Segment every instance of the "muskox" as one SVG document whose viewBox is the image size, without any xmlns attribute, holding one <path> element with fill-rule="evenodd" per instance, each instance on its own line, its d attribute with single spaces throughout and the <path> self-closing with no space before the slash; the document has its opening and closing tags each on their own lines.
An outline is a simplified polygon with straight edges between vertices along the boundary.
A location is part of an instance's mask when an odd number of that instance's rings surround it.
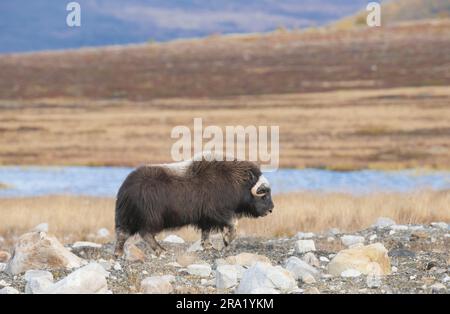
<svg viewBox="0 0 450 314">
<path fill-rule="evenodd" d="M 160 254 L 164 249 L 155 239 L 155 235 L 163 230 L 177 228 L 189 225 L 201 230 L 201 242 L 204 248 L 208 249 L 212 247 L 209 237 L 210 231 L 222 231 L 224 244 L 227 247 L 236 236 L 235 220 L 243 216 L 250 217 L 262 217 L 273 211 L 274 205 L 272 201 L 270 185 L 257 164 L 249 161 L 234 160 L 230 161 L 209 160 L 204 159 L 177 163 L 142 166 L 130 173 L 119 189 L 116 202 L 115 217 L 116 244 L 115 251 L 116 256 L 122 255 L 124 244 L 131 235 L 138 234 L 149 244 L 156 254 Z"/>
</svg>

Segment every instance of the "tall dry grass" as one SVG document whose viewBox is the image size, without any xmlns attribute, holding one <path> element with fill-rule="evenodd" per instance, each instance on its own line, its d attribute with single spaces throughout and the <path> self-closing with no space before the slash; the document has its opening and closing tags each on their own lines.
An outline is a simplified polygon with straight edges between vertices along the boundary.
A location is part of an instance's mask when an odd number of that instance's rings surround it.
<svg viewBox="0 0 450 314">
<path fill-rule="evenodd" d="M 369 226 L 380 216 L 390 217 L 398 223 L 429 223 L 433 221 L 450 221 L 450 191 L 435 192 L 430 190 L 422 192 L 404 194 L 396 193 L 377 194 L 362 196 L 353 196 L 344 194 L 298 193 L 280 195 L 274 196 L 275 210 L 271 215 L 256 220 L 247 218 L 243 219 L 239 222 L 239 234 L 244 235 L 252 235 L 265 237 L 282 236 L 290 236 L 299 231 L 312 231 L 317 232 L 335 228 L 348 232 L 365 228 Z M 6 238 L 11 239 L 31 229 L 39 223 L 48 222 L 52 233 L 64 242 L 89 239 L 89 235 L 104 227 L 112 231 L 114 227 L 114 200 L 106 198 L 70 197 L 68 196 L 50 196 L 43 197 L 12 199 L 0 199 L 0 234 Z M 188 240 L 194 240 L 200 238 L 193 228 L 184 228 L 173 232 Z"/>
</svg>

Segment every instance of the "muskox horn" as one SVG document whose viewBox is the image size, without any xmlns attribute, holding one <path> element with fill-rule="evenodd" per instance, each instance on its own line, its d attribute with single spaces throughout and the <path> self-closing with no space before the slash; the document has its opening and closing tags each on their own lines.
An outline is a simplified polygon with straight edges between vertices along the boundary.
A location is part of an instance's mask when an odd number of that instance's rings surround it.
<svg viewBox="0 0 450 314">
<path fill-rule="evenodd" d="M 261 175 L 256 183 L 252 188 L 251 191 L 252 195 L 257 196 L 262 196 L 266 193 L 257 193 L 258 189 L 262 186 L 264 186 L 269 187 L 269 183 L 267 179 L 262 175 Z"/>
</svg>

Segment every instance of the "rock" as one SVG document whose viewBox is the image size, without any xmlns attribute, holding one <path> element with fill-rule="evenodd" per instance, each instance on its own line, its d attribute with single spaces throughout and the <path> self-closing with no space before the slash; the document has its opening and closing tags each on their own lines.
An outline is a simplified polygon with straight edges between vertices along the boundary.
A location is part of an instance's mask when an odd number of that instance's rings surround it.
<svg viewBox="0 0 450 314">
<path fill-rule="evenodd" d="M 319 259 L 320 261 L 328 263 L 330 261 L 327 257 L 323 256 L 320 256 Z"/>
<path fill-rule="evenodd" d="M 369 241 L 372 242 L 377 239 L 377 235 L 375 234 L 371 235 L 370 234 Z"/>
<path fill-rule="evenodd" d="M 405 249 L 393 249 L 389 251 L 388 256 L 393 257 L 404 257 L 411 258 L 415 257 L 416 254 L 413 252 L 409 250 Z"/>
<path fill-rule="evenodd" d="M 145 255 L 141 249 L 137 247 L 134 243 L 126 243 L 124 247 L 124 257 L 127 261 L 132 262 L 144 262 L 145 260 Z"/>
<path fill-rule="evenodd" d="M 181 265 L 177 262 L 170 262 L 166 264 L 167 266 L 179 268 L 184 266 Z"/>
<path fill-rule="evenodd" d="M 49 236 L 44 232 L 33 232 L 22 235 L 15 246 L 13 255 L 8 264 L 6 271 L 11 274 L 18 274 L 33 269 L 60 268 L 64 268 L 69 269 L 79 267 L 83 264 L 83 260 L 69 251 L 54 237 Z"/>
<path fill-rule="evenodd" d="M 316 256 L 311 252 L 307 252 L 302 258 L 302 260 L 310 265 L 315 267 L 319 267 L 320 265 L 320 263 Z"/>
<path fill-rule="evenodd" d="M 253 265 L 257 262 L 271 264 L 271 262 L 269 258 L 265 256 L 251 253 L 244 252 L 237 255 L 227 257 L 225 260 L 228 264 L 239 265 L 246 267 L 249 267 Z"/>
<path fill-rule="evenodd" d="M 375 289 L 373 288 L 378 288 L 380 287 L 382 283 L 381 276 L 379 276 L 375 274 L 369 274 L 366 279 L 366 283 L 368 288 Z"/>
<path fill-rule="evenodd" d="M 0 273 L 5 271 L 6 270 L 7 264 L 5 263 L 0 263 Z"/>
<path fill-rule="evenodd" d="M 113 266 L 113 269 L 117 271 L 121 271 L 122 269 L 122 267 L 119 262 L 115 262 Z"/>
<path fill-rule="evenodd" d="M 48 233 L 49 229 L 49 227 L 48 223 L 42 223 L 36 226 L 32 229 L 32 232 L 43 232 Z"/>
<path fill-rule="evenodd" d="M 110 237 L 110 233 L 108 229 L 104 228 L 102 228 L 97 231 L 97 237 L 102 238 L 108 238 Z"/>
<path fill-rule="evenodd" d="M 432 222 L 431 225 L 432 227 L 446 230 L 449 228 L 448 224 L 444 222 Z"/>
<path fill-rule="evenodd" d="M 167 280 L 171 283 L 172 283 L 176 281 L 176 277 L 174 275 L 170 275 L 171 274 L 167 275 L 164 275 L 160 277 L 163 278 Z"/>
<path fill-rule="evenodd" d="M 363 236 L 347 235 L 345 235 L 341 237 L 341 241 L 344 246 L 349 247 L 356 244 L 363 243 L 364 243 L 365 239 Z"/>
<path fill-rule="evenodd" d="M 102 245 L 97 243 L 84 241 L 78 241 L 73 244 L 72 247 L 77 249 L 80 248 L 101 248 L 102 246 Z"/>
<path fill-rule="evenodd" d="M 10 287 L 5 287 L 1 289 L 0 290 L 0 295 L 5 294 L 19 294 L 19 291 L 14 288 Z"/>
<path fill-rule="evenodd" d="M 8 252 L 4 251 L 0 251 L 0 261 L 1 263 L 8 262 L 10 260 L 11 256 L 12 255 Z"/>
<path fill-rule="evenodd" d="M 372 226 L 372 227 L 380 229 L 386 228 L 396 224 L 396 222 L 390 218 L 386 217 L 379 217 L 376 221 Z"/>
<path fill-rule="evenodd" d="M 311 287 L 307 289 L 304 292 L 304 294 L 320 294 L 320 290 L 319 292 L 318 288 L 314 287 Z"/>
<path fill-rule="evenodd" d="M 313 233 L 309 232 L 305 233 L 303 232 L 299 232 L 295 235 L 295 239 L 300 240 L 306 239 L 310 239 L 314 237 L 316 235 Z"/>
<path fill-rule="evenodd" d="M 46 271 L 38 270 L 30 270 L 25 273 L 24 278 L 27 282 L 25 289 L 25 294 L 41 294 L 48 290 L 53 284 L 53 276 L 50 272 Z"/>
<path fill-rule="evenodd" d="M 99 264 L 94 262 L 87 265 L 73 272 L 63 279 L 57 282 L 44 292 L 47 294 L 87 294 L 108 293 L 106 277 L 110 274 Z"/>
<path fill-rule="evenodd" d="M 417 241 L 422 239 L 427 239 L 429 238 L 429 234 L 427 232 L 421 231 L 415 231 L 417 232 L 413 232 L 410 236 L 410 241 Z"/>
<path fill-rule="evenodd" d="M 165 238 L 164 238 L 163 242 L 178 244 L 182 244 L 186 242 L 180 237 L 176 235 L 170 235 Z"/>
<path fill-rule="evenodd" d="M 380 243 L 370 244 L 370 245 L 346 249 L 339 252 L 331 261 L 328 265 L 328 270 L 331 275 L 339 276 L 344 271 L 348 269 L 354 269 L 359 271 L 364 274 L 368 274 L 371 269 L 371 263 L 377 263 L 379 264 L 382 275 L 386 275 L 391 273 L 390 259 L 389 259 L 386 248 Z"/>
<path fill-rule="evenodd" d="M 165 276 L 151 276 L 153 277 L 148 277 L 141 281 L 141 292 L 147 294 L 168 294 L 173 292 L 173 288 L 169 278 Z"/>
<path fill-rule="evenodd" d="M 304 281 L 304 282 L 308 281 L 310 282 L 312 281 L 310 277 L 313 276 L 313 277 L 317 275 L 318 274 L 318 270 L 317 270 L 313 267 L 307 263 L 298 258 L 298 257 L 293 256 L 288 258 L 285 262 L 285 268 L 289 271 L 291 272 L 295 279 Z"/>
<path fill-rule="evenodd" d="M 192 254 L 187 253 L 182 255 L 178 256 L 176 262 L 182 267 L 186 267 L 199 261 L 198 255 Z"/>
<path fill-rule="evenodd" d="M 227 289 L 237 285 L 238 281 L 238 272 L 237 267 L 241 267 L 243 266 L 235 265 L 222 265 L 216 268 L 216 288 L 219 289 Z"/>
<path fill-rule="evenodd" d="M 301 279 L 303 283 L 308 284 L 312 284 L 316 282 L 315 277 L 310 274 L 306 274 L 304 275 L 303 275 Z"/>
<path fill-rule="evenodd" d="M 187 267 L 187 272 L 191 275 L 202 277 L 206 277 L 210 276 L 211 272 L 211 266 L 207 264 L 192 264 Z"/>
<path fill-rule="evenodd" d="M 315 244 L 313 240 L 297 240 L 295 244 L 295 251 L 300 254 L 312 251 L 316 251 Z"/>
<path fill-rule="evenodd" d="M 297 288 L 296 280 L 292 274 L 288 271 L 279 266 L 275 266 L 265 263 L 258 262 L 246 270 L 235 293 L 242 294 L 276 293 L 279 291 L 286 293 Z"/>
<path fill-rule="evenodd" d="M 203 246 L 202 248 L 201 241 L 199 240 L 195 242 L 188 248 L 187 252 L 192 252 L 203 251 Z"/>
<path fill-rule="evenodd" d="M 391 225 L 389 228 L 393 231 L 406 231 L 408 230 L 408 226 L 404 225 Z"/>
<path fill-rule="evenodd" d="M 351 278 L 358 277 L 361 275 L 361 272 L 355 269 L 346 269 L 348 270 L 344 270 L 341 274 L 341 277 L 347 278 Z"/>
<path fill-rule="evenodd" d="M 430 287 L 430 288 L 432 292 L 433 293 L 437 293 L 442 291 L 446 291 L 447 289 L 445 285 L 441 283 L 436 283 L 431 286 Z"/>
<path fill-rule="evenodd" d="M 0 287 L 3 288 L 3 287 L 10 286 L 10 284 L 3 280 L 0 280 Z"/>
<path fill-rule="evenodd" d="M 342 233 L 341 232 L 338 228 L 332 228 L 327 231 L 327 235 L 333 237 L 338 235 Z"/>
</svg>

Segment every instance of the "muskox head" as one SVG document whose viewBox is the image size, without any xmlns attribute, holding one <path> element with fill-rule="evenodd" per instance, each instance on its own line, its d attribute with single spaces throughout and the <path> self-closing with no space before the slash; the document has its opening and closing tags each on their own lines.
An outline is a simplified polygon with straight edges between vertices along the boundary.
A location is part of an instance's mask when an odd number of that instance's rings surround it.
<svg viewBox="0 0 450 314">
<path fill-rule="evenodd" d="M 274 206 L 271 195 L 271 190 L 270 185 L 267 179 L 261 174 L 257 179 L 253 174 L 251 181 L 253 183 L 249 191 L 249 205 L 248 212 L 251 216 L 258 217 L 265 216 L 272 212 Z"/>
</svg>

